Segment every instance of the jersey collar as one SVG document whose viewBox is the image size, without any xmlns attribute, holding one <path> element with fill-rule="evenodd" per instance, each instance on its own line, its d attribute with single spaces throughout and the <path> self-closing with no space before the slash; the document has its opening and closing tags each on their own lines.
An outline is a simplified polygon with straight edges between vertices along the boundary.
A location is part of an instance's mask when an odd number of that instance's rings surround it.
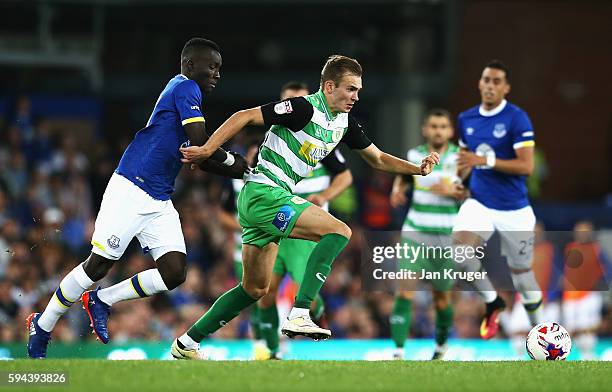
<svg viewBox="0 0 612 392">
<path fill-rule="evenodd" d="M 479 108 L 479 114 L 485 117 L 490 117 L 495 115 L 499 113 L 505 108 L 507 104 L 507 100 L 504 99 L 496 108 L 489 110 L 483 109 L 485 108 L 481 105 Z"/>
<path fill-rule="evenodd" d="M 315 95 L 321 102 L 328 120 L 332 120 L 335 116 L 332 113 L 329 107 L 325 97 L 323 91 L 320 89 Z"/>
</svg>

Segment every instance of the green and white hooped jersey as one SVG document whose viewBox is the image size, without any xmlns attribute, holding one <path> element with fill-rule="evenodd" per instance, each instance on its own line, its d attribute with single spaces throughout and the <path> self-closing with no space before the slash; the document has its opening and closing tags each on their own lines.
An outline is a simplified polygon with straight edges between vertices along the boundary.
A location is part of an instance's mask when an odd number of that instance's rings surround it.
<svg viewBox="0 0 612 392">
<path fill-rule="evenodd" d="M 440 156 L 440 164 L 435 166 L 432 172 L 426 176 L 414 176 L 414 187 L 411 205 L 403 225 L 402 231 L 415 231 L 444 234 L 450 234 L 459 208 L 459 203 L 456 199 L 437 195 L 429 190 L 431 186 L 442 181 L 451 183 L 461 181 L 457 175 L 457 166 L 456 162 L 459 150 L 457 145 L 449 143 L 448 149 Z M 419 165 L 423 158 L 429 154 L 428 146 L 424 144 L 409 150 L 407 156 L 408 161 Z"/>
<path fill-rule="evenodd" d="M 282 187 L 293 193 L 302 192 L 295 186 L 306 178 L 323 182 L 319 175 L 311 176 L 320 161 L 326 157 L 342 140 L 352 149 L 362 149 L 372 144 L 363 133 L 359 124 L 346 113 L 332 114 L 321 90 L 316 93 L 303 97 L 298 97 L 261 106 L 265 124 L 271 125 L 260 148 L 257 167 L 247 176 L 246 181 L 258 182 L 275 187 Z"/>
</svg>

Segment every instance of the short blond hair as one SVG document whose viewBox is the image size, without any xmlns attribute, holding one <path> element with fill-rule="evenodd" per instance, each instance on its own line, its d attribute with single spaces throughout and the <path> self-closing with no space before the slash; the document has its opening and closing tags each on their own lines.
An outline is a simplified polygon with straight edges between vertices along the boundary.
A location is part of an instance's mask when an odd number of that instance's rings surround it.
<svg viewBox="0 0 612 392">
<path fill-rule="evenodd" d="M 357 60 L 341 55 L 332 55 L 327 60 L 322 70 L 321 75 L 320 85 L 322 89 L 325 82 L 329 80 L 333 81 L 336 86 L 340 84 L 342 77 L 348 74 L 362 77 L 362 68 Z"/>
</svg>

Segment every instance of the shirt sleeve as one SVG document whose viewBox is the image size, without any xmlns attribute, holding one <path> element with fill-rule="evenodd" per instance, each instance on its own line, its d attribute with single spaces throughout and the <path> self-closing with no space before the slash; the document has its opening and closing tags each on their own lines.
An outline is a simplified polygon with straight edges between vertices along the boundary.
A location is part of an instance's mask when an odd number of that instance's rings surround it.
<svg viewBox="0 0 612 392">
<path fill-rule="evenodd" d="M 369 147 L 372 143 L 363 131 L 363 127 L 358 122 L 355 118 L 349 115 L 348 120 L 348 129 L 344 136 L 342 140 L 348 147 L 352 149 L 361 150 Z"/>
<path fill-rule="evenodd" d="M 314 110 L 311 104 L 304 97 L 297 97 L 270 103 L 261 106 L 264 123 L 267 127 L 274 125 L 281 125 L 286 127 L 295 132 L 302 130 L 312 118 Z"/>
<path fill-rule="evenodd" d="M 535 146 L 533 126 L 528 116 L 524 111 L 520 110 L 516 114 L 513 119 L 511 131 L 513 146 L 514 149 L 517 149 L 525 147 L 531 147 Z"/>
<path fill-rule="evenodd" d="M 178 111 L 182 126 L 190 123 L 199 122 L 205 122 L 201 109 L 201 105 L 202 97 L 201 92 L 196 82 L 192 80 L 185 80 L 177 85 L 173 91 L 176 107 Z"/>
<path fill-rule="evenodd" d="M 349 169 L 346 165 L 346 161 L 340 151 L 336 148 L 328 155 L 322 160 L 321 159 L 321 164 L 334 176 Z"/>
</svg>

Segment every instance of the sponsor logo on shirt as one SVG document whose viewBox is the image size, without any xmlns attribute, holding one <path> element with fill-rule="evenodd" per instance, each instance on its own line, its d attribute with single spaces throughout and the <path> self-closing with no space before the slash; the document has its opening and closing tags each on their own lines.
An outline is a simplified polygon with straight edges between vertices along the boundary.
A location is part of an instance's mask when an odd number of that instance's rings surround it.
<svg viewBox="0 0 612 392">
<path fill-rule="evenodd" d="M 300 148 L 299 153 L 308 163 L 313 164 L 318 163 L 322 159 L 326 157 L 331 151 L 324 146 L 319 146 L 308 141 L 305 141 Z"/>
<path fill-rule="evenodd" d="M 277 103 L 274 107 L 274 112 L 280 115 L 281 114 L 287 114 L 292 113 L 293 109 L 292 108 L 291 102 L 288 100 Z"/>
<path fill-rule="evenodd" d="M 475 153 L 478 156 L 494 156 L 496 155 L 494 150 L 489 144 L 485 143 L 482 143 L 477 146 Z M 482 166 L 476 166 L 476 168 L 481 169 L 491 169 L 485 165 Z"/>
</svg>

